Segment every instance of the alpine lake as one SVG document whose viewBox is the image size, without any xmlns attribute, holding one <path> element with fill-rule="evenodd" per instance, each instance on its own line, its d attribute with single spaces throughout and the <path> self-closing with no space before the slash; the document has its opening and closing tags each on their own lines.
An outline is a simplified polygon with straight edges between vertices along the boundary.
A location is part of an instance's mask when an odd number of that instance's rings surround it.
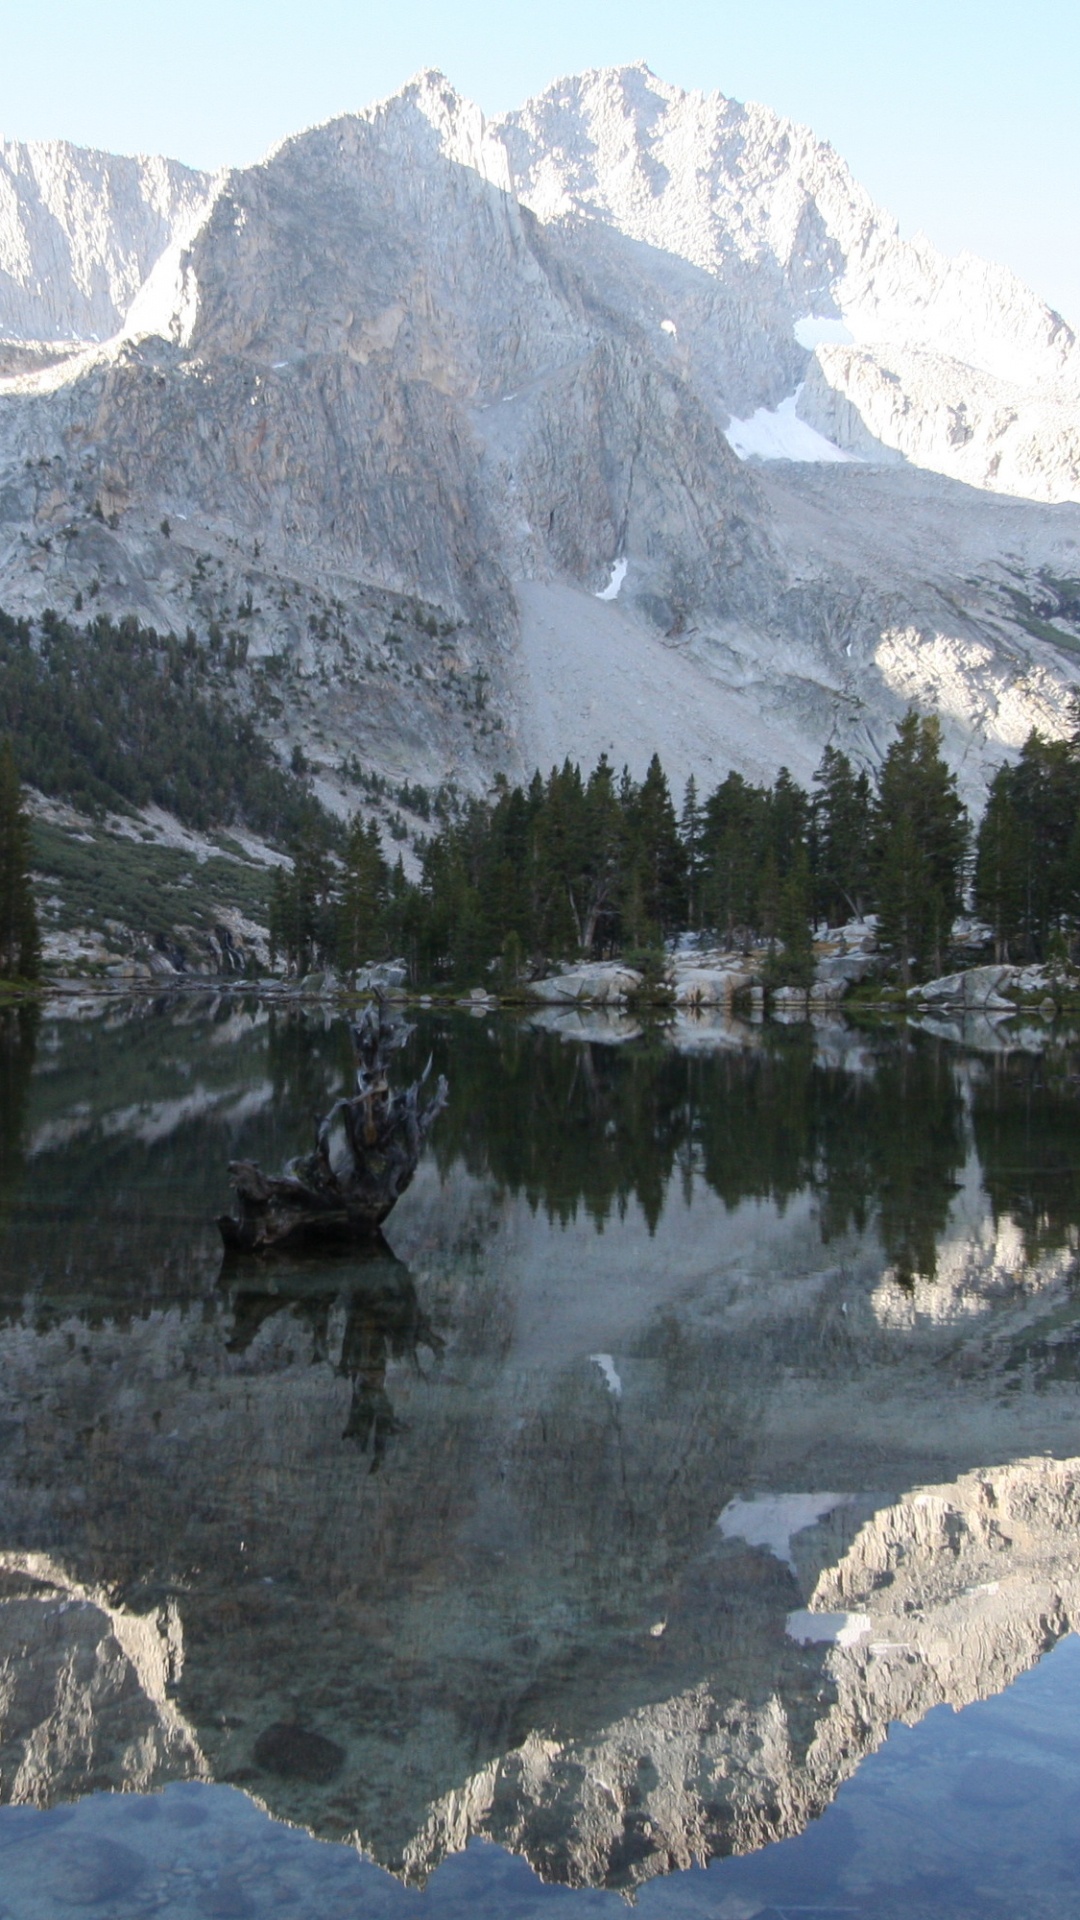
<svg viewBox="0 0 1080 1920">
<path fill-rule="evenodd" d="M 1080 1907 L 1080 1066 L 1080 1032 L 1067 1020 L 863 1025 L 424 1009 L 394 1066 L 400 1083 L 432 1061 L 451 1091 L 413 1183 L 371 1251 L 224 1258 L 215 1217 L 229 1208 L 228 1162 L 253 1158 L 269 1171 L 311 1145 L 313 1121 L 352 1081 L 345 1010 L 193 993 L 154 1001 L 71 994 L 0 1016 L 0 1920 L 311 1916 L 313 1920 L 618 1917 L 631 1899 L 648 1920 L 871 1916 L 876 1920 L 1071 1920 Z"/>
</svg>

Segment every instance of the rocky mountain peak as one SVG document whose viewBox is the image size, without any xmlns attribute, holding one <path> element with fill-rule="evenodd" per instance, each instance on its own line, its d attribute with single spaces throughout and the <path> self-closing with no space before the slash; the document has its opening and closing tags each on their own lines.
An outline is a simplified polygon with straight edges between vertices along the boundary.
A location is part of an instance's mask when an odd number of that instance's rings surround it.
<svg viewBox="0 0 1080 1920">
<path fill-rule="evenodd" d="M 1071 606 L 1080 560 L 1076 512 L 1043 517 L 1036 504 L 1080 502 L 1080 380 L 1076 340 L 1061 320 L 1001 268 L 902 239 L 831 148 L 766 108 L 670 86 L 640 64 L 570 76 L 502 120 L 489 121 L 437 71 L 422 71 L 392 98 L 289 137 L 256 165 L 209 180 L 163 161 L 108 161 L 71 150 L 0 173 L 0 331 L 35 326 L 50 346 L 9 345 L 0 355 L 0 474 L 8 528 L 0 590 L 11 607 L 82 614 L 109 609 L 182 633 L 197 610 L 223 627 L 247 606 L 249 657 L 303 660 L 305 673 L 344 675 L 366 717 L 367 754 L 402 776 L 486 781 L 493 763 L 524 772 L 538 759 L 662 756 L 673 775 L 811 773 L 827 739 L 874 763 L 893 718 L 911 701 L 943 713 L 949 747 L 975 792 L 986 767 L 1037 726 L 1058 725 L 1080 635 L 1039 610 Z M 440 635 L 426 674 L 414 660 L 404 680 L 370 608 L 399 595 Z M 315 659 L 327 596 L 362 615 L 334 661 Z M 336 700 L 320 723 L 327 776 L 356 749 Z M 55 343 L 56 328 L 116 330 L 127 287 L 137 288 L 114 343 L 73 351 Z M 39 206 L 69 173 L 75 186 L 63 246 Z M 486 717 L 447 678 L 452 630 L 456 673 L 485 689 Z"/>
</svg>

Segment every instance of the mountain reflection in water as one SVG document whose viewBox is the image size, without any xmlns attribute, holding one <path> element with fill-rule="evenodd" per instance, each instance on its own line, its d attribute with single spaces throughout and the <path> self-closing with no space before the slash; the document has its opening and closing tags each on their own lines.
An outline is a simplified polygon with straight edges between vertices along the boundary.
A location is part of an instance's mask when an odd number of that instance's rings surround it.
<svg viewBox="0 0 1080 1920">
<path fill-rule="evenodd" d="M 975 1055 L 924 1033 L 726 1027 L 707 1052 L 699 1030 L 572 1044 L 515 1018 L 422 1017 L 408 1068 L 432 1051 L 452 1090 L 434 1147 L 372 1256 L 225 1264 L 214 1231 L 230 1157 L 276 1164 L 299 1148 L 350 1068 L 345 1023 L 243 1002 L 186 1002 L 0 1026 L 0 1662 L 0 1780 L 4 1797 L 45 1807 L 110 1785 L 145 1790 L 179 1779 L 230 1782 L 319 1836 L 354 1839 L 395 1872 L 417 1881 L 476 1834 L 494 1838 L 569 1886 L 631 1889 L 660 1874 L 801 1833 L 895 1722 L 999 1692 L 1065 1634 L 1080 1608 L 1075 1249 L 1080 1213 L 1076 1056 L 1072 1042 Z"/>
</svg>

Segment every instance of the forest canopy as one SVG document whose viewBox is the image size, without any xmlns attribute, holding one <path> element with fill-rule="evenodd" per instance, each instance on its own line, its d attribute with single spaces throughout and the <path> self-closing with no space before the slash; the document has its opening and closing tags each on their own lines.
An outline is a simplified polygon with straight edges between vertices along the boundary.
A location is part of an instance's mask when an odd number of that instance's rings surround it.
<svg viewBox="0 0 1080 1920">
<path fill-rule="evenodd" d="M 161 635 L 128 617 L 116 624 L 103 614 L 81 629 L 47 611 L 38 624 L 0 612 L 0 685 L 4 727 L 23 782 L 89 811 L 126 811 L 156 803 L 195 830 L 240 823 L 273 840 L 284 841 L 302 832 L 326 832 L 328 823 L 300 778 L 280 768 L 253 720 L 228 698 L 228 676 L 215 671 L 210 646 L 199 646 L 194 633 Z"/>
<path fill-rule="evenodd" d="M 423 845 L 421 875 L 412 881 L 385 859 L 374 824 L 354 824 L 339 876 L 316 851 L 298 845 L 293 874 L 276 878 L 271 935 L 277 949 L 301 967 L 331 959 L 347 970 L 392 952 L 405 954 L 416 982 L 474 982 L 495 970 L 505 986 L 538 960 L 623 956 L 647 967 L 666 941 L 685 930 L 708 930 L 727 945 L 770 942 L 774 983 L 808 984 L 814 965 L 812 926 L 876 914 L 904 977 L 941 969 L 964 890 L 971 826 L 943 756 L 938 721 L 909 714 L 898 727 L 875 784 L 838 749 L 827 747 L 808 793 L 782 768 L 772 786 L 754 785 L 734 771 L 702 798 L 692 777 L 677 808 L 657 755 L 640 782 L 601 759 L 587 776 L 569 760 L 521 788 L 501 779 L 488 799 L 471 799 Z"/>
<path fill-rule="evenodd" d="M 37 623 L 0 612 L 0 688 L 5 736 L 21 781 L 93 813 L 158 805 L 197 830 L 243 824 L 294 855 L 292 873 L 275 872 L 269 904 L 271 944 L 297 968 L 332 962 L 347 970 L 393 953 L 405 953 L 414 982 L 458 984 L 498 975 L 505 985 L 541 961 L 622 956 L 646 964 L 674 934 L 707 930 L 729 947 L 767 940 L 774 980 L 805 985 L 813 971 L 812 928 L 873 914 L 903 984 L 944 968 L 954 920 L 966 898 L 988 925 L 999 960 L 1040 960 L 1068 953 L 1080 932 L 1080 746 L 1077 732 L 1056 742 L 1032 732 L 1017 761 L 998 768 L 976 833 L 943 756 L 939 721 L 910 711 L 899 724 L 875 778 L 836 747 L 827 746 L 808 791 L 783 767 L 771 785 L 755 784 L 733 770 L 708 793 L 690 778 L 678 805 L 656 754 L 640 781 L 603 758 L 587 773 L 569 760 L 521 786 L 500 777 L 488 797 L 430 807 L 427 789 L 403 787 L 398 797 L 433 830 L 415 842 L 420 874 L 388 859 L 377 823 L 358 815 L 346 836 L 313 797 L 302 753 L 285 769 L 239 696 L 236 637 L 160 634 L 131 617 L 75 626 L 47 611 Z M 408 831 L 394 815 L 395 839 Z"/>
</svg>

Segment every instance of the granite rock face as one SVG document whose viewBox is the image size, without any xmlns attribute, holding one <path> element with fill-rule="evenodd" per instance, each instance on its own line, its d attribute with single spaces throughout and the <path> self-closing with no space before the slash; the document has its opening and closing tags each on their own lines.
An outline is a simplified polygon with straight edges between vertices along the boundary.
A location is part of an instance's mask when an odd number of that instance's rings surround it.
<svg viewBox="0 0 1080 1920">
<path fill-rule="evenodd" d="M 672 777 L 810 775 L 829 739 L 871 766 L 908 703 L 939 712 L 967 792 L 1035 726 L 1058 733 L 1080 643 L 1067 583 L 1080 574 L 1075 435 L 1080 381 L 1076 344 L 1066 324 L 1000 270 L 903 241 L 829 148 L 763 109 L 683 92 L 636 67 L 582 75 L 493 124 L 436 73 L 423 74 L 390 101 L 288 139 L 260 164 L 209 181 L 163 161 L 107 161 L 72 149 L 10 150 L 0 230 L 0 331 L 18 335 L 0 360 L 0 603 L 19 613 L 133 614 L 163 630 L 243 629 L 248 666 L 237 687 L 283 750 L 301 744 L 329 805 L 353 808 L 352 756 L 392 777 L 486 787 L 494 773 L 607 752 L 640 773 L 656 748 Z M 283 686 L 260 698 L 267 662 Z"/>
<path fill-rule="evenodd" d="M 798 414 L 843 448 L 877 457 L 883 450 L 972 484 L 1048 500 L 1080 498 L 1080 354 L 1071 328 L 1005 269 L 968 254 L 947 258 L 921 237 L 903 241 L 894 220 L 876 206 L 832 148 L 766 107 L 672 88 L 639 66 L 584 74 L 559 83 L 501 123 L 521 197 L 547 224 L 574 224 L 590 244 L 596 222 L 631 237 L 667 266 L 666 320 L 673 352 L 703 370 L 733 415 L 748 416 L 799 391 Z M 677 262 L 696 266 L 715 283 L 711 301 L 679 274 Z"/>
<path fill-rule="evenodd" d="M 88 1589 L 71 1579 L 57 1561 L 42 1553 L 0 1553 L 0 1768 L 4 1799 L 21 1804 L 51 1805 L 59 1793 L 73 1796 L 100 1787 L 146 1792 L 170 1779 L 204 1777 L 205 1769 L 196 1736 L 170 1698 L 183 1668 L 183 1634 L 175 1604 L 167 1603 L 143 1612 L 115 1606 L 104 1592 Z"/>
<path fill-rule="evenodd" d="M 158 157 L 127 158 L 79 148 L 62 141 L 0 143 L 0 333 L 17 341 L 72 342 L 107 338 L 116 332 L 134 297 L 166 247 L 193 223 L 209 198 L 210 176 Z"/>
<path fill-rule="evenodd" d="M 644 977 L 633 968 L 614 963 L 601 962 L 566 969 L 562 972 L 529 983 L 527 990 L 530 997 L 552 1005 L 584 1003 L 598 1005 L 622 1005 L 640 991 Z"/>
<path fill-rule="evenodd" d="M 969 968 L 964 971 L 931 979 L 907 990 L 911 1004 L 963 1009 L 1013 1012 L 1016 1004 L 1015 996 L 1022 990 L 1024 969 L 1009 965 L 983 965 Z"/>
</svg>

